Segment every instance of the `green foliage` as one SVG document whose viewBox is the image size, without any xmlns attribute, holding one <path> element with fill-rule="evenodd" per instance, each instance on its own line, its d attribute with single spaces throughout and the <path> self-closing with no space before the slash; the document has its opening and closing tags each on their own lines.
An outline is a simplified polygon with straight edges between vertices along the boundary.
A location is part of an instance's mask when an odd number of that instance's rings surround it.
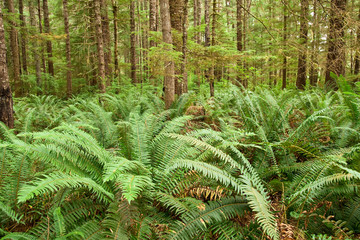
<svg viewBox="0 0 360 240">
<path fill-rule="evenodd" d="M 359 128 L 355 118 L 338 117 L 344 112 L 351 112 L 351 106 L 344 101 L 345 97 L 343 93 L 326 94 L 313 90 L 298 94 L 293 91 L 276 92 L 258 88 L 255 92 L 242 92 L 232 87 L 207 103 L 204 96 L 193 97 L 192 92 L 179 99 L 171 109 L 164 111 L 162 102 L 152 96 L 140 95 L 134 90 L 128 90 L 135 100 L 130 100 L 122 95 L 110 94 L 92 97 L 84 96 L 65 101 L 54 98 L 34 97 L 20 100 L 17 109 L 32 109 L 29 115 L 20 117 L 13 132 L 1 126 L 0 161 L 0 215 L 4 239 L 210 239 L 259 239 L 263 235 L 273 239 L 280 239 L 281 225 L 290 226 L 294 233 L 302 235 L 316 233 L 334 237 L 352 236 L 360 231 L 358 222 L 360 218 L 358 188 L 360 174 L 358 170 L 359 157 L 357 141 Z M 205 107 L 205 116 L 201 118 L 185 114 L 196 98 Z M 38 124 L 50 115 L 53 123 L 47 125 Z M 212 106 L 222 106 L 223 110 L 219 111 Z M 53 103 L 55 109 L 47 111 Z M 309 224 L 309 219 L 315 219 L 313 224 Z"/>
</svg>

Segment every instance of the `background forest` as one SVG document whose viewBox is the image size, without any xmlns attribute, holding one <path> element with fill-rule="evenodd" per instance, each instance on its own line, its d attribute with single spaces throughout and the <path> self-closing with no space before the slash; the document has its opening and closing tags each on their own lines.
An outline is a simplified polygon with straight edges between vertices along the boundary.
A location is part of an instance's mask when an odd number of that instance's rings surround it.
<svg viewBox="0 0 360 240">
<path fill-rule="evenodd" d="M 266 239 L 360 239 L 360 87 L 358 82 L 360 71 L 360 0 L 350 0 L 67 0 L 3 0 L 0 6 L 0 239 L 120 239 L 177 239 L 181 240 Z"/>
</svg>

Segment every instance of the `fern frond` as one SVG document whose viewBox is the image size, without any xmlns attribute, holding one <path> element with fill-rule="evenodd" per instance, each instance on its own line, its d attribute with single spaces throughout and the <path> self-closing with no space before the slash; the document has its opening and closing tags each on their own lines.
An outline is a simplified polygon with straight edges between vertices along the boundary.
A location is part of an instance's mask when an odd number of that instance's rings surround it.
<svg viewBox="0 0 360 240">
<path fill-rule="evenodd" d="M 104 189 L 103 187 L 91 179 L 89 178 L 80 177 L 76 176 L 72 176 L 68 174 L 58 172 L 56 173 L 52 173 L 44 178 L 33 182 L 30 186 L 30 184 L 24 185 L 21 189 L 19 193 L 19 199 L 18 197 L 19 202 L 24 202 L 39 195 L 46 193 L 52 193 L 58 191 L 61 187 L 76 188 L 87 188 L 98 197 L 101 201 L 108 202 L 114 197 L 113 194 Z"/>
</svg>

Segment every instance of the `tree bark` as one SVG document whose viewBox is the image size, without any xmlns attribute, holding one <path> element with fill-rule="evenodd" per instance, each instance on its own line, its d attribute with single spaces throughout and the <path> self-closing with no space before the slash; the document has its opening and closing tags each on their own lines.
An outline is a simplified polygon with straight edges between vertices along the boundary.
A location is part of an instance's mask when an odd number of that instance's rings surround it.
<svg viewBox="0 0 360 240">
<path fill-rule="evenodd" d="M 285 89 L 287 84 L 287 21 L 288 17 L 287 12 L 287 5 L 286 7 L 287 2 L 285 2 L 285 4 L 283 7 L 283 43 L 284 47 L 282 72 L 282 89 Z"/>
<path fill-rule="evenodd" d="M 99 78 L 98 83 L 101 94 L 106 92 L 105 81 L 106 83 L 105 66 L 104 47 L 101 20 L 100 0 L 94 0 L 95 20 L 95 28 L 97 44 L 98 60 L 98 76 Z"/>
<path fill-rule="evenodd" d="M 296 83 L 296 87 L 301 90 L 304 90 L 306 85 L 307 73 L 306 65 L 307 51 L 308 28 L 307 18 L 309 5 L 308 0 L 301 0 L 301 7 L 300 28 L 300 45 L 298 63 L 297 79 Z"/>
<path fill-rule="evenodd" d="M 39 51 L 39 47 L 37 42 L 35 39 L 32 43 L 33 52 L 35 64 L 36 74 L 36 80 L 38 91 L 38 93 L 40 93 L 41 83 L 41 68 L 40 57 L 38 51 Z M 33 4 L 33 0 L 29 0 L 28 2 L 30 19 L 30 24 L 35 30 L 36 28 L 36 20 L 34 8 Z"/>
<path fill-rule="evenodd" d="M 110 29 L 110 25 L 108 15 L 108 8 L 107 1 L 105 0 L 101 0 L 101 8 L 102 28 L 103 35 L 104 49 L 105 70 L 105 74 L 107 77 L 106 85 L 109 86 L 111 85 L 111 80 L 110 76 L 112 72 L 112 70 L 110 66 L 111 64 L 111 42 Z"/>
<path fill-rule="evenodd" d="M 27 63 L 27 49 L 26 51 L 27 43 L 27 34 L 25 18 L 24 13 L 24 9 L 23 0 L 19 0 L 20 25 L 21 27 L 20 34 L 21 32 L 21 49 L 22 55 L 21 53 L 22 59 L 22 64 L 23 74 L 27 75 L 28 74 Z"/>
<path fill-rule="evenodd" d="M 164 87 L 165 99 L 165 107 L 166 109 L 170 108 L 170 107 L 173 102 L 175 98 L 175 87 L 174 74 L 175 72 L 174 67 L 174 63 L 172 59 L 165 61 Z M 163 41 L 167 44 L 172 45 L 173 43 L 172 35 L 171 30 L 171 24 L 170 15 L 169 0 L 160 0 L 160 8 L 162 25 Z M 172 48 L 167 50 L 172 51 Z"/>
<path fill-rule="evenodd" d="M 360 26 L 357 27 L 356 38 L 356 51 L 355 55 L 354 72 L 355 76 L 356 74 L 355 82 L 358 82 L 360 79 L 358 75 L 360 73 L 359 69 L 360 71 Z M 360 22 L 360 6 L 359 9 L 358 19 Z"/>
<path fill-rule="evenodd" d="M 66 38 L 66 50 L 67 70 L 67 98 L 70 98 L 72 94 L 72 75 L 71 52 L 70 37 L 69 28 L 68 9 L 68 2 L 67 0 L 63 0 L 63 7 L 64 23 Z"/>
<path fill-rule="evenodd" d="M 158 10 L 157 7 L 156 0 L 150 0 L 149 3 L 149 27 L 150 31 L 155 32 L 157 31 L 157 23 L 156 19 L 157 11 Z M 150 47 L 155 47 L 155 42 L 152 38 L 150 41 Z"/>
<path fill-rule="evenodd" d="M 184 0 L 183 13 L 182 33 L 182 53 L 183 55 L 181 67 L 182 76 L 182 93 L 187 93 L 188 91 L 188 82 L 187 63 L 187 43 L 188 35 L 187 31 L 188 23 L 188 0 Z"/>
<path fill-rule="evenodd" d="M 56 75 L 55 74 L 54 71 L 54 67 L 52 57 L 53 57 L 52 48 L 52 43 L 49 39 L 46 43 L 47 49 L 47 53 L 48 69 L 48 73 L 52 76 Z M 44 29 L 45 33 L 49 35 L 51 33 L 50 28 L 49 12 L 48 7 L 48 2 L 47 0 L 43 0 L 43 6 L 44 24 Z"/>
<path fill-rule="evenodd" d="M 173 30 L 173 43 L 174 47 L 177 52 L 182 52 L 182 46 L 183 44 L 182 39 L 183 21 L 185 13 L 183 12 L 184 8 L 185 2 L 184 0 L 169 0 L 170 8 L 171 29 Z M 179 64 L 175 64 L 175 93 L 177 96 L 181 96 L 182 92 L 182 74 L 181 63 Z"/>
<path fill-rule="evenodd" d="M 209 0 L 205 0 L 204 3 L 204 13 L 205 29 L 205 46 L 210 46 L 210 19 L 209 8 L 210 8 L 209 4 Z"/>
<path fill-rule="evenodd" d="M 16 28 L 16 24 L 12 19 L 13 15 L 9 20 L 10 30 L 10 44 L 12 56 L 14 80 L 15 86 L 15 96 L 17 97 L 22 96 L 22 82 L 20 76 L 20 63 L 19 52 L 18 37 L 18 33 Z M 8 0 L 6 1 L 9 14 L 14 15 L 15 13 L 14 3 L 13 0 Z"/>
<path fill-rule="evenodd" d="M 345 25 L 344 20 L 347 0 L 331 0 L 331 5 L 330 22 L 328 40 L 328 49 L 326 69 L 325 84 L 327 90 L 334 89 L 335 91 L 338 87 L 335 79 L 331 76 L 331 72 L 338 76 L 345 74 L 345 48 L 344 29 Z"/>
<path fill-rule="evenodd" d="M 236 14 L 237 25 L 236 29 L 237 35 L 237 49 L 239 53 L 240 54 L 243 50 L 243 24 L 242 19 L 243 15 L 242 13 L 243 1 L 241 0 L 237 0 L 236 2 L 237 16 Z M 241 76 L 242 66 L 242 62 L 239 58 L 237 61 L 237 70 L 236 85 L 241 86 L 239 85 L 244 84 Z"/>
<path fill-rule="evenodd" d="M 118 36 L 117 32 L 118 30 L 118 19 L 117 15 L 118 11 L 117 4 L 115 0 L 112 0 L 113 12 L 113 17 L 114 17 L 113 21 L 113 25 L 114 33 L 113 31 L 114 37 L 114 67 L 115 77 L 117 77 L 119 73 L 118 53 Z"/>
<path fill-rule="evenodd" d="M 318 61 L 319 41 L 319 27 L 318 10 L 317 1 L 319 0 L 314 0 L 313 5 L 313 13 L 314 11 L 313 18 L 313 37 L 311 45 L 312 49 L 311 60 L 309 76 L 310 84 L 312 86 L 316 86 L 318 81 Z"/>
<path fill-rule="evenodd" d="M 215 46 L 216 44 L 216 25 L 217 18 L 216 18 L 218 13 L 217 12 L 217 1 L 215 0 L 213 0 L 212 19 L 212 25 L 211 42 L 211 46 Z M 209 82 L 210 88 L 210 97 L 214 97 L 214 93 L 215 91 L 214 87 L 215 83 L 216 67 L 216 64 L 213 63 L 211 69 Z"/>
<path fill-rule="evenodd" d="M 6 63 L 6 51 L 5 34 L 3 22 L 2 7 L 0 3 L 0 121 L 4 122 L 9 128 L 14 128 L 14 123 L 13 104 L 12 95 L 9 80 L 8 71 Z"/>
<path fill-rule="evenodd" d="M 38 11 L 37 13 L 38 17 L 39 29 L 39 33 L 42 34 L 43 32 L 42 22 L 41 5 L 41 1 L 39 0 L 37 2 L 38 7 Z M 43 46 L 41 46 L 41 57 L 42 63 L 41 61 L 42 70 L 45 74 L 46 71 L 46 64 L 45 59 Z"/>
<path fill-rule="evenodd" d="M 135 23 L 135 2 L 134 0 L 130 0 L 130 55 L 131 71 L 131 75 L 132 83 L 134 84 L 138 83 L 136 73 L 136 51 L 135 44 L 136 46 Z"/>
</svg>

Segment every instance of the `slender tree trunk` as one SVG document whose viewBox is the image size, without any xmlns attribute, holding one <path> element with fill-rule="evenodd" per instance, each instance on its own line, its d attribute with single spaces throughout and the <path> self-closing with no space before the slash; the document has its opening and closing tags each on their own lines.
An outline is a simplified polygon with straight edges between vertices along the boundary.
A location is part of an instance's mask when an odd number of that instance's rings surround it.
<svg viewBox="0 0 360 240">
<path fill-rule="evenodd" d="M 181 67 L 182 76 L 182 93 L 187 93 L 188 91 L 188 82 L 187 63 L 187 43 L 188 35 L 187 31 L 188 23 L 188 0 L 184 0 L 183 18 L 182 29 L 182 49 L 183 59 Z"/>
<path fill-rule="evenodd" d="M 37 41 L 35 40 L 33 41 L 32 42 L 33 54 L 35 63 L 36 75 L 36 81 L 38 89 L 38 93 L 40 93 L 41 81 L 41 68 L 40 57 L 38 51 L 39 51 L 39 47 Z M 28 2 L 30 19 L 30 24 L 35 30 L 36 28 L 36 19 L 35 12 L 33 4 L 33 0 L 29 0 Z"/>
<path fill-rule="evenodd" d="M 183 0 L 169 0 L 170 8 L 171 28 L 173 31 L 173 43 L 174 47 L 177 52 L 181 52 L 182 50 L 182 37 L 181 37 L 183 26 L 182 21 L 183 23 L 184 13 L 183 13 L 185 1 Z M 182 79 L 181 64 L 175 64 L 175 93 L 177 96 L 181 96 L 182 92 Z"/>
<path fill-rule="evenodd" d="M 118 21 L 117 12 L 118 14 L 117 2 L 116 0 L 112 0 L 113 14 L 114 19 L 113 20 L 113 26 L 114 44 L 114 67 L 115 77 L 117 77 L 119 73 L 119 69 L 118 54 L 118 33 L 117 35 L 118 27 Z"/>
<path fill-rule="evenodd" d="M 239 53 L 240 54 L 243 50 L 243 24 L 242 19 L 243 15 L 242 13 L 243 1 L 241 0 L 237 0 L 236 3 L 237 15 L 236 20 L 237 18 L 237 26 L 236 30 L 237 34 L 237 49 Z M 243 84 L 243 80 L 241 75 L 242 67 L 243 67 L 242 62 L 239 58 L 237 61 L 237 70 L 236 85 L 240 85 Z"/>
<path fill-rule="evenodd" d="M 2 6 L 0 3 L 0 121 L 6 124 L 9 128 L 13 128 L 14 126 L 13 103 L 12 96 L 9 79 L 8 71 L 6 63 L 6 51 L 5 34 L 3 22 Z"/>
<path fill-rule="evenodd" d="M 48 73 L 52 76 L 56 75 L 55 74 L 54 71 L 54 67 L 52 57 L 53 57 L 52 48 L 52 43 L 49 39 L 46 43 L 47 49 L 47 53 L 48 69 Z M 47 0 L 43 0 L 43 6 L 44 24 L 44 30 L 46 34 L 50 34 L 51 33 L 50 28 L 49 12 L 48 7 L 48 2 Z"/>
<path fill-rule="evenodd" d="M 39 29 L 39 33 L 42 34 L 43 32 L 42 22 L 41 5 L 41 1 L 39 0 L 37 1 L 38 7 L 38 12 L 37 16 L 38 14 Z M 45 74 L 46 71 L 46 65 L 44 51 L 43 46 L 41 46 L 41 57 L 42 63 L 41 61 L 42 70 Z"/>
<path fill-rule="evenodd" d="M 104 49 L 105 69 L 105 74 L 107 77 L 106 85 L 109 86 L 111 85 L 111 80 L 110 76 L 112 72 L 112 70 L 110 66 L 111 64 L 111 44 L 110 27 L 108 15 L 108 9 L 107 0 L 101 0 L 101 8 L 102 28 L 103 35 Z"/>
<path fill-rule="evenodd" d="M 20 30 L 21 36 L 21 40 L 22 64 L 23 74 L 27 75 L 28 74 L 27 63 L 27 48 L 26 50 L 27 44 L 27 34 L 25 18 L 24 13 L 24 9 L 23 0 L 19 0 L 19 6 L 20 20 L 21 32 Z"/>
<path fill-rule="evenodd" d="M 13 68 L 14 79 L 15 87 L 15 97 L 22 96 L 22 84 L 20 76 L 20 65 L 19 52 L 18 37 L 18 33 L 16 28 L 16 24 L 11 17 L 9 21 L 10 29 L 10 44 L 12 56 Z M 13 0 L 7 0 L 7 4 L 8 12 L 12 15 L 16 14 L 15 13 L 14 3 Z"/>
<path fill-rule="evenodd" d="M 106 83 L 105 66 L 104 45 L 103 40 L 103 36 L 101 22 L 101 15 L 100 0 L 94 0 L 95 20 L 95 29 L 97 42 L 98 62 L 98 73 L 99 81 L 98 79 L 99 88 L 101 93 L 105 93 L 106 92 L 105 81 Z"/>
<path fill-rule="evenodd" d="M 174 63 L 171 59 L 165 62 L 164 90 L 165 96 L 165 107 L 166 109 L 170 108 L 170 107 L 173 102 L 175 98 L 175 85 L 174 76 L 175 72 Z M 163 39 L 164 43 L 172 45 L 173 41 L 171 31 L 170 9 L 169 4 L 169 0 L 160 0 L 160 7 L 162 27 Z M 170 51 L 173 49 L 167 49 Z"/>
<path fill-rule="evenodd" d="M 204 3 L 204 13 L 205 29 L 205 46 L 210 46 L 210 16 L 209 11 L 210 7 L 209 4 L 209 0 L 205 0 Z"/>
<path fill-rule="evenodd" d="M 285 89 L 287 84 L 287 21 L 288 17 L 287 12 L 287 5 L 286 7 L 287 2 L 285 2 L 285 4 L 283 7 L 283 39 L 284 51 L 282 71 L 282 89 Z"/>
<path fill-rule="evenodd" d="M 298 68 L 296 86 L 299 89 L 304 90 L 306 85 L 307 74 L 306 67 L 307 49 L 308 27 L 307 18 L 309 5 L 308 0 L 301 0 L 301 8 L 300 29 L 300 48 L 298 62 Z"/>
<path fill-rule="evenodd" d="M 314 0 L 313 5 L 313 10 L 314 14 L 313 15 L 313 37 L 311 45 L 312 49 L 311 60 L 309 78 L 310 76 L 310 84 L 311 86 L 315 86 L 317 85 L 318 77 L 318 63 L 319 39 L 319 22 L 318 15 L 317 10 L 318 12 L 317 1 L 319 0 Z"/>
<path fill-rule="evenodd" d="M 132 83 L 134 84 L 138 83 L 136 73 L 136 51 L 135 47 L 136 43 L 135 26 L 135 2 L 134 0 L 130 0 L 130 53 L 131 71 L 131 75 Z"/>
<path fill-rule="evenodd" d="M 359 81 L 359 79 L 360 79 L 358 75 L 360 73 L 359 69 L 360 71 L 360 26 L 358 26 L 357 29 L 356 36 L 356 51 L 355 55 L 354 72 L 355 76 L 356 74 L 355 82 Z M 360 20 L 360 8 L 359 6 L 359 11 L 358 20 Z"/>
<path fill-rule="evenodd" d="M 212 19 L 212 26 L 211 41 L 211 45 L 214 46 L 216 45 L 216 30 L 217 12 L 217 1 L 215 0 L 213 0 Z M 209 82 L 210 88 L 210 97 L 214 97 L 214 93 L 215 89 L 214 89 L 216 70 L 216 64 L 213 63 L 211 70 Z"/>
<path fill-rule="evenodd" d="M 63 0 L 63 8 L 64 22 L 66 38 L 66 50 L 67 70 L 67 97 L 70 98 L 72 94 L 72 72 L 71 67 L 72 69 L 71 58 L 71 52 L 70 37 L 69 28 L 68 9 L 68 2 L 67 0 Z"/>
<path fill-rule="evenodd" d="M 156 0 L 150 0 L 149 3 L 149 27 L 150 31 L 155 32 L 157 31 L 157 18 L 156 20 L 157 10 L 158 10 L 157 7 Z M 154 40 L 152 38 L 150 41 L 150 47 L 155 47 L 156 45 Z"/>
<path fill-rule="evenodd" d="M 327 89 L 338 89 L 336 81 L 331 75 L 331 72 L 338 76 L 345 74 L 345 49 L 344 28 L 345 26 L 344 21 L 347 0 L 331 0 L 331 7 L 330 22 L 328 40 L 328 49 L 326 70 L 325 83 Z"/>
</svg>

